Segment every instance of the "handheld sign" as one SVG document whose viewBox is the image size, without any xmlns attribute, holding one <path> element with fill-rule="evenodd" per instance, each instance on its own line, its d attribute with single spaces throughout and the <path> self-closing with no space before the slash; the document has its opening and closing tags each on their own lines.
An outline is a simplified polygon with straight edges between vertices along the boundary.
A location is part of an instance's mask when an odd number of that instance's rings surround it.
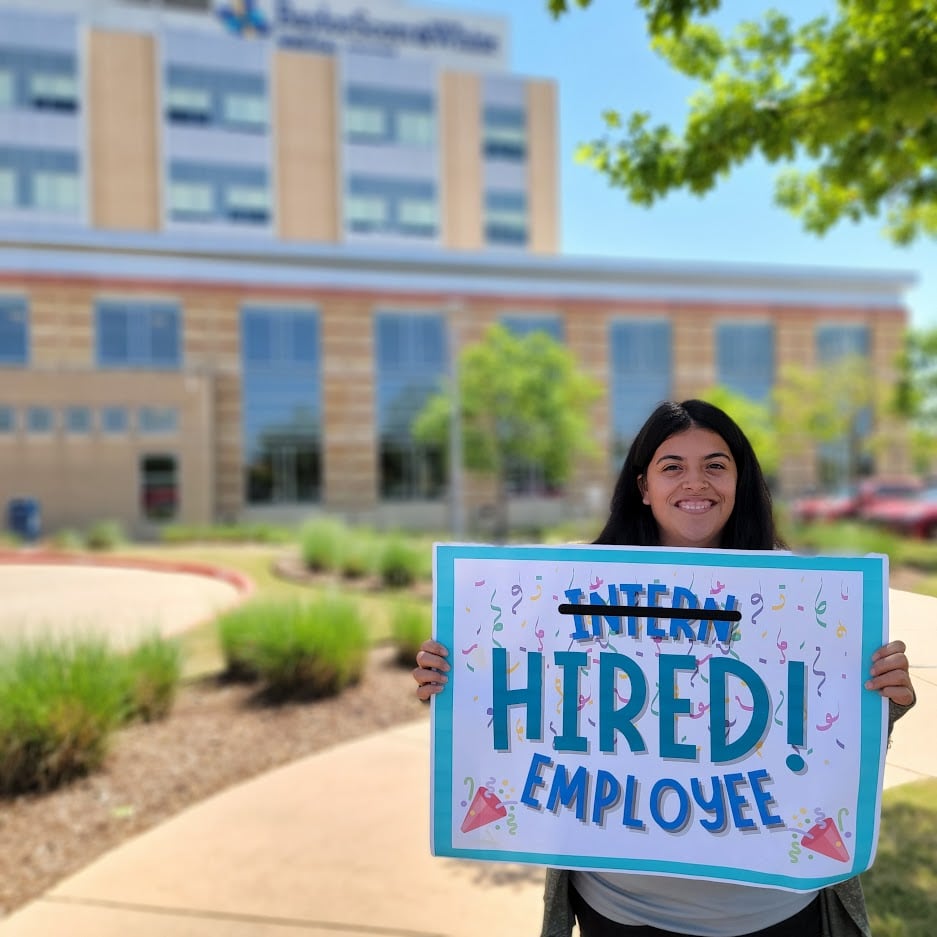
<svg viewBox="0 0 937 937">
<path fill-rule="evenodd" d="M 543 547 L 436 545 L 434 634 L 450 651 L 449 683 L 432 704 L 432 848 L 435 855 L 539 864 L 559 867 L 665 874 L 809 891 L 853 876 L 871 866 L 876 847 L 886 740 L 887 706 L 876 692 L 864 690 L 873 652 L 887 641 L 887 561 L 886 557 L 804 557 L 778 552 L 583 546 Z"/>
</svg>

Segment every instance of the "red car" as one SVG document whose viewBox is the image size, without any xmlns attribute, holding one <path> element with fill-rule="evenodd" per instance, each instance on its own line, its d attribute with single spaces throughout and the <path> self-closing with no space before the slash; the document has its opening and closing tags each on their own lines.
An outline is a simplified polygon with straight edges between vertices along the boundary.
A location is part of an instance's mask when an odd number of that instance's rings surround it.
<svg viewBox="0 0 937 937">
<path fill-rule="evenodd" d="M 859 487 L 857 514 L 863 520 L 875 521 L 875 515 L 882 510 L 887 514 L 896 504 L 900 511 L 900 505 L 918 496 L 923 491 L 923 483 L 916 476 L 885 476 L 863 481 Z"/>
<path fill-rule="evenodd" d="M 794 501 L 791 506 L 791 516 L 796 522 L 831 521 L 857 517 L 866 518 L 868 512 L 884 500 L 908 499 L 918 494 L 922 488 L 922 482 L 914 476 L 876 476 L 865 479 L 857 485 L 844 487 L 830 493 L 807 496 Z"/>
<path fill-rule="evenodd" d="M 898 498 L 880 502 L 867 512 L 866 519 L 903 535 L 927 539 L 937 538 L 937 488 L 929 488 L 910 498 Z"/>
<path fill-rule="evenodd" d="M 791 505 L 791 515 L 793 520 L 799 523 L 836 520 L 846 518 L 854 515 L 857 509 L 858 489 L 854 486 L 849 486 L 830 493 L 807 495 L 797 499 Z"/>
</svg>

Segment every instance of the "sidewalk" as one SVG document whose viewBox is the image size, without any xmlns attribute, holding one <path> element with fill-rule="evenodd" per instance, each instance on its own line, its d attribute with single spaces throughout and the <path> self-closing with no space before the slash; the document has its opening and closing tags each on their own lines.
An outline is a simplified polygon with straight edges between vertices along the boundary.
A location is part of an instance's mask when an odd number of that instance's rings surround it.
<svg viewBox="0 0 937 937">
<path fill-rule="evenodd" d="M 117 937 L 255 937 L 327 937 L 470 937 L 536 933 L 540 920 L 542 872 L 539 868 L 466 862 L 430 857 L 428 805 L 429 723 L 423 720 L 312 756 L 222 793 L 111 852 L 0 924 L 0 937 Z M 937 751 L 932 744 L 932 725 L 937 713 L 937 599 L 891 591 L 891 636 L 908 642 L 919 705 L 900 723 L 887 761 L 886 786 L 937 775 Z"/>
</svg>

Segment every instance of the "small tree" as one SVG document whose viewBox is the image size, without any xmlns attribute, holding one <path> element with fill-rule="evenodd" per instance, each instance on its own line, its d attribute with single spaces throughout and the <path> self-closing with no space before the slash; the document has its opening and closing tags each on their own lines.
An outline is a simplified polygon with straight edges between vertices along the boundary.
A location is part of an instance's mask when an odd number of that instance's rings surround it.
<svg viewBox="0 0 937 937">
<path fill-rule="evenodd" d="M 924 473 L 930 472 L 937 455 L 937 327 L 926 330 L 912 330 L 908 332 L 899 362 L 900 374 L 893 401 L 894 409 L 899 416 L 909 421 L 912 459 L 916 469 Z"/>
<path fill-rule="evenodd" d="M 599 383 L 580 372 L 572 353 L 541 331 L 519 338 L 500 325 L 489 328 L 482 342 L 465 348 L 460 356 L 458 393 L 464 467 L 495 479 L 495 535 L 503 538 L 508 530 L 508 479 L 511 466 L 533 463 L 540 467 L 547 485 L 559 485 L 567 481 L 578 457 L 596 452 L 589 430 L 588 407 L 602 393 Z M 413 425 L 414 436 L 422 442 L 445 446 L 449 435 L 453 402 L 451 388 L 429 399 Z"/>
<path fill-rule="evenodd" d="M 821 479 L 828 484 L 850 481 L 863 474 L 863 461 L 875 447 L 875 417 L 889 396 L 870 379 L 868 360 L 852 354 L 813 370 L 791 364 L 782 372 L 774 393 L 779 432 L 784 448 L 795 453 L 811 445 L 845 444 L 845 465 L 821 466 Z"/>
<path fill-rule="evenodd" d="M 701 395 L 703 399 L 724 410 L 742 429 L 751 443 L 765 476 L 769 478 L 776 476 L 780 461 L 780 451 L 777 426 L 769 403 L 763 404 L 721 385 L 712 388 Z"/>
</svg>

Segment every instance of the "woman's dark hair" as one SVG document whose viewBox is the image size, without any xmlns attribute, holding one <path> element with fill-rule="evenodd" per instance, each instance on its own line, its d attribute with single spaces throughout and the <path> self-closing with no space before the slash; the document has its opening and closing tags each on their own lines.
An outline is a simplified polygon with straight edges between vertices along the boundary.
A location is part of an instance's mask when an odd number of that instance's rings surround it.
<svg viewBox="0 0 937 937">
<path fill-rule="evenodd" d="M 737 483 L 734 508 L 722 532 L 720 547 L 727 549 L 772 549 L 785 546 L 775 527 L 770 492 L 751 444 L 737 424 L 721 409 L 704 401 L 693 399 L 680 403 L 669 401 L 660 404 L 649 417 L 633 441 L 617 480 L 611 501 L 609 517 L 604 528 L 594 542 L 598 544 L 659 546 L 659 529 L 649 506 L 643 503 L 637 480 L 646 473 L 654 454 L 662 443 L 670 437 L 695 427 L 715 432 L 726 442 L 737 467 Z"/>
</svg>

